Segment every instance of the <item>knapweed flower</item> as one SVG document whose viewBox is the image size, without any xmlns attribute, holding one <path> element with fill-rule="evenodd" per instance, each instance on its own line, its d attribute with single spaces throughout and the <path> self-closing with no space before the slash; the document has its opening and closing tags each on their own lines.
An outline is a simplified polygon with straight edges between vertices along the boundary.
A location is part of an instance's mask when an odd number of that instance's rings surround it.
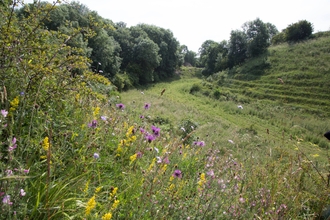
<svg viewBox="0 0 330 220">
<path fill-rule="evenodd" d="M 198 146 L 204 147 L 205 146 L 205 142 L 204 141 L 200 141 L 199 143 L 198 141 Z"/>
<path fill-rule="evenodd" d="M 146 141 L 147 139 L 148 143 L 151 143 L 154 139 L 155 141 L 155 136 L 151 134 L 147 134 L 146 137 Z"/>
<path fill-rule="evenodd" d="M 99 159 L 99 157 L 100 157 L 98 153 L 94 153 L 93 156 L 95 159 Z"/>
<path fill-rule="evenodd" d="M 159 136 L 160 134 L 160 128 L 156 127 L 157 126 L 152 125 L 152 131 L 155 136 Z"/>
<path fill-rule="evenodd" d="M 10 205 L 12 205 L 12 202 L 10 200 L 10 195 L 5 195 L 7 196 L 4 196 L 2 200 L 3 204 Z"/>
<path fill-rule="evenodd" d="M 1 110 L 1 113 L 3 117 L 7 117 L 8 113 L 9 112 L 5 110 Z"/>
<path fill-rule="evenodd" d="M 92 128 L 96 128 L 97 126 L 97 120 L 93 120 L 92 122 L 88 124 L 88 127 Z"/>
<path fill-rule="evenodd" d="M 22 197 L 26 195 L 26 191 L 25 193 L 24 189 L 20 189 L 20 196 L 22 196 Z"/>
<path fill-rule="evenodd" d="M 177 169 L 177 170 L 174 171 L 173 176 L 178 178 L 182 178 L 182 172 L 181 171 Z"/>
<path fill-rule="evenodd" d="M 116 107 L 122 110 L 126 109 L 125 108 L 125 105 L 121 103 L 117 104 L 116 103 Z"/>
<path fill-rule="evenodd" d="M 147 103 L 145 103 L 144 108 L 144 109 L 148 110 L 150 108 L 151 104 Z"/>
<path fill-rule="evenodd" d="M 142 128 L 140 128 L 140 132 L 143 133 L 145 133 L 145 130 Z"/>
</svg>

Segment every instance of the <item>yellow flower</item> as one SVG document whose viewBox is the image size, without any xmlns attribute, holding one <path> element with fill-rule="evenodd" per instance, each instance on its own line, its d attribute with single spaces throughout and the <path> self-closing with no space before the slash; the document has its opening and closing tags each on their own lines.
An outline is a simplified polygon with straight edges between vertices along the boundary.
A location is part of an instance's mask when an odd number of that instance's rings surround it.
<svg viewBox="0 0 330 220">
<path fill-rule="evenodd" d="M 100 107 L 97 107 L 93 108 L 93 116 L 95 117 L 99 115 Z"/>
<path fill-rule="evenodd" d="M 318 154 L 315 154 L 311 156 L 315 158 L 318 157 L 320 156 Z"/>
<path fill-rule="evenodd" d="M 91 198 L 90 199 L 87 204 L 86 209 L 85 211 L 86 215 L 87 216 L 92 212 L 90 211 L 96 207 L 95 195 Z"/>
<path fill-rule="evenodd" d="M 95 190 L 95 193 L 101 192 L 99 191 L 103 188 L 102 187 L 101 185 L 99 188 L 98 186 Z"/>
<path fill-rule="evenodd" d="M 204 186 L 206 182 L 205 173 L 202 173 L 200 176 L 200 180 L 198 181 L 199 189 L 200 189 Z"/>
<path fill-rule="evenodd" d="M 10 102 L 10 106 L 14 109 L 16 109 L 18 107 L 19 103 L 19 96 L 17 96 Z"/>
<path fill-rule="evenodd" d="M 110 220 L 112 218 L 112 214 L 111 213 L 107 213 L 102 216 L 102 220 Z"/>
<path fill-rule="evenodd" d="M 118 190 L 118 187 L 114 187 L 116 188 L 113 188 L 112 192 L 110 193 L 110 197 L 113 198 L 116 194 Z"/>
<path fill-rule="evenodd" d="M 115 210 L 118 206 L 120 201 L 119 200 L 115 200 L 111 208 L 111 210 Z"/>
<path fill-rule="evenodd" d="M 85 185 L 85 187 L 83 191 L 83 192 L 87 192 L 89 187 L 89 182 L 91 181 L 87 181 Z"/>
<path fill-rule="evenodd" d="M 130 160 L 132 164 L 135 160 L 136 160 L 137 156 L 136 152 L 134 155 L 130 156 Z"/>
<path fill-rule="evenodd" d="M 48 151 L 49 149 L 49 138 L 47 137 L 45 137 L 43 141 L 43 142 L 42 146 L 45 151 Z"/>
</svg>

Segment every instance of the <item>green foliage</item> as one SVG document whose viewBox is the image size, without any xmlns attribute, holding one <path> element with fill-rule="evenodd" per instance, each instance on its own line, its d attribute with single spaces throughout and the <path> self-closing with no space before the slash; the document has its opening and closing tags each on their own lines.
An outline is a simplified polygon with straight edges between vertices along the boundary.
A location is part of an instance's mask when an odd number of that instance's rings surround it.
<svg viewBox="0 0 330 220">
<path fill-rule="evenodd" d="M 298 22 L 290 25 L 285 29 L 286 40 L 288 41 L 292 41 L 294 42 L 302 40 L 309 38 L 312 34 L 313 30 L 313 27 L 311 23 L 305 20 L 302 20 Z"/>
</svg>

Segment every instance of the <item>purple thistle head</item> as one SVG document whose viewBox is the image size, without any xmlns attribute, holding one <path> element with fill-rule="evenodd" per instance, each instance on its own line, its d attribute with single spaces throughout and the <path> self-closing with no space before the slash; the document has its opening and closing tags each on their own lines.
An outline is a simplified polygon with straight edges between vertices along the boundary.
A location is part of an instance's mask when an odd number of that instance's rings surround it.
<svg viewBox="0 0 330 220">
<path fill-rule="evenodd" d="M 155 136 L 151 134 L 147 134 L 146 137 L 146 141 L 147 139 L 148 143 L 151 143 L 154 139 L 155 141 Z"/>
<path fill-rule="evenodd" d="M 152 131 L 155 136 L 159 136 L 160 134 L 160 128 L 156 128 L 158 127 L 152 125 Z"/>
<path fill-rule="evenodd" d="M 200 141 L 199 143 L 198 141 L 198 146 L 204 147 L 205 146 L 205 142 L 204 141 Z"/>
<path fill-rule="evenodd" d="M 173 174 L 173 176 L 178 178 L 182 178 L 182 172 L 179 170 L 175 170 Z"/>
<path fill-rule="evenodd" d="M 140 132 L 143 133 L 145 133 L 145 130 L 142 128 L 140 128 Z"/>
<path fill-rule="evenodd" d="M 125 105 L 121 103 L 117 104 L 116 103 L 116 107 L 122 110 L 125 109 Z"/>
<path fill-rule="evenodd" d="M 150 108 L 151 104 L 149 103 L 145 103 L 144 108 L 144 109 L 148 110 Z"/>
<path fill-rule="evenodd" d="M 140 115 L 140 119 L 144 119 L 144 116 L 142 115 Z"/>
<path fill-rule="evenodd" d="M 97 120 L 93 120 L 92 122 L 88 124 L 88 127 L 92 128 L 96 128 L 97 126 Z"/>
</svg>

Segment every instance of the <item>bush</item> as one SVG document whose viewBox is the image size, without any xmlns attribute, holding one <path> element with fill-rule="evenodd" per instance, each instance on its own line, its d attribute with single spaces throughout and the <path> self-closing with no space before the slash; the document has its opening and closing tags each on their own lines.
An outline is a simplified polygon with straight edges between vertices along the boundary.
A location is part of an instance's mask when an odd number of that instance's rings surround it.
<svg viewBox="0 0 330 220">
<path fill-rule="evenodd" d="M 313 25 L 309 22 L 305 20 L 303 20 L 296 23 L 290 25 L 285 29 L 286 41 L 293 41 L 293 42 L 306 39 L 310 37 L 312 35 L 313 29 Z"/>
</svg>

